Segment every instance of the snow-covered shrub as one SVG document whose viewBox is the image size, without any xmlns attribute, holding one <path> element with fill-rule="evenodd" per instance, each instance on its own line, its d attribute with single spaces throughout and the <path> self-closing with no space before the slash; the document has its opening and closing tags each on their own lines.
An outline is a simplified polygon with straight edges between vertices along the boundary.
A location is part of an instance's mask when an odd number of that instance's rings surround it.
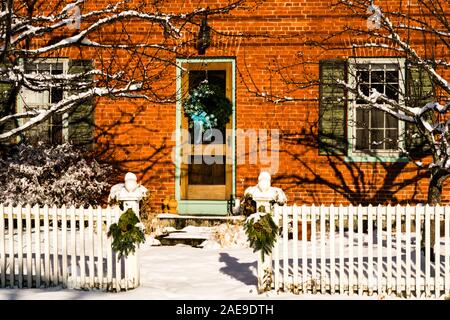
<svg viewBox="0 0 450 320">
<path fill-rule="evenodd" d="M 91 205 L 95 206 L 101 204 L 102 200 L 109 189 L 108 177 L 110 176 L 112 169 L 109 165 L 99 163 L 93 159 L 89 159 L 85 153 L 69 144 L 49 145 L 39 141 L 36 145 L 30 145 L 23 143 L 13 147 L 0 158 L 0 203 L 20 203 L 58 205 Z"/>
<path fill-rule="evenodd" d="M 241 222 L 237 222 L 235 223 L 224 223 L 220 225 L 213 228 L 213 232 L 210 240 L 207 240 L 201 245 L 203 249 L 213 249 L 236 248 L 245 248 L 249 247 L 249 244 Z"/>
</svg>

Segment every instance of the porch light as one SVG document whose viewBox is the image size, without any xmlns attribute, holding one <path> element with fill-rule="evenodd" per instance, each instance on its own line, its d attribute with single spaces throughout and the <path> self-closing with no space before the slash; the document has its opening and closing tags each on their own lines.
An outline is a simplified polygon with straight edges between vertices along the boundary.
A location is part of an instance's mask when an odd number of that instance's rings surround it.
<svg viewBox="0 0 450 320">
<path fill-rule="evenodd" d="M 202 20 L 200 29 L 198 34 L 197 41 L 197 48 L 198 52 L 200 55 L 204 55 L 206 50 L 210 45 L 211 41 L 210 34 L 211 27 L 207 25 L 207 14 L 205 14 L 205 18 L 203 19 Z"/>
</svg>

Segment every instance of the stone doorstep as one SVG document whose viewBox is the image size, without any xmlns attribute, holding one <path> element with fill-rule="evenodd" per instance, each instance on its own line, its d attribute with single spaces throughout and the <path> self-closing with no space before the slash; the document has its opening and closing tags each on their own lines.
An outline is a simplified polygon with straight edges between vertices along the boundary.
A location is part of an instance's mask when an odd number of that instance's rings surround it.
<svg viewBox="0 0 450 320">
<path fill-rule="evenodd" d="M 165 235 L 160 236 L 156 238 L 161 242 L 161 245 L 171 246 L 181 244 L 189 245 L 194 247 L 198 247 L 206 240 L 210 240 L 211 230 L 202 230 L 201 227 L 213 227 L 228 222 L 235 222 L 243 220 L 244 216 L 192 216 L 162 213 L 157 215 L 157 219 L 159 220 L 161 226 L 166 227 L 173 227 L 177 230 Z M 188 227 L 194 227 L 190 231 Z M 195 229 L 195 227 L 200 227 L 199 229 Z M 182 230 L 186 228 L 188 230 Z"/>
<path fill-rule="evenodd" d="M 161 244 L 161 245 L 170 246 L 181 244 L 189 245 L 195 247 L 197 247 L 206 240 L 209 240 L 212 232 L 191 230 L 178 230 L 170 232 L 166 235 L 162 235 L 157 237 Z"/>
<path fill-rule="evenodd" d="M 202 227 L 200 226 L 209 227 L 216 226 L 227 222 L 231 222 L 231 223 L 245 220 L 244 216 L 215 216 L 185 215 L 162 213 L 156 215 L 162 227 L 173 227 L 178 230 L 182 229 L 188 226 L 193 226 Z"/>
</svg>

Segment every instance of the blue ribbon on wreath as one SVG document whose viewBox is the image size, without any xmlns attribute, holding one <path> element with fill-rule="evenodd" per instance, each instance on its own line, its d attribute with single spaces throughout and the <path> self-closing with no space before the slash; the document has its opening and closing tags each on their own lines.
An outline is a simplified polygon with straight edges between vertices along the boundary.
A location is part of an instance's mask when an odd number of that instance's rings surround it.
<svg viewBox="0 0 450 320">
<path fill-rule="evenodd" d="M 212 116 L 210 116 L 204 111 L 201 112 L 197 112 L 191 115 L 191 120 L 193 121 L 194 127 L 194 135 L 195 143 L 199 143 L 201 142 L 202 134 L 205 130 L 204 131 L 205 128 L 210 129 L 212 129 L 212 124 L 210 118 Z M 209 132 L 208 136 L 204 136 L 207 140 L 211 137 L 212 131 L 213 130 L 206 131 Z"/>
</svg>

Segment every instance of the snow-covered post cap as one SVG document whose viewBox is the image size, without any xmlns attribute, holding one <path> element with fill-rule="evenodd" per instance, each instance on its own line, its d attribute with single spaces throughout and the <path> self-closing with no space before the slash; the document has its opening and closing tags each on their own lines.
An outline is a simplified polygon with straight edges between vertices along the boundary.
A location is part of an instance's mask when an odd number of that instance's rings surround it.
<svg viewBox="0 0 450 320">
<path fill-rule="evenodd" d="M 144 197 L 148 190 L 144 186 L 137 183 L 137 178 L 135 174 L 129 171 L 125 176 L 124 183 L 117 184 L 112 187 L 109 196 L 109 200 L 115 199 L 115 200 L 123 202 L 123 208 L 125 212 L 128 208 L 132 208 L 139 218 L 139 201 Z"/>
<path fill-rule="evenodd" d="M 271 212 L 271 202 L 274 201 L 279 204 L 282 205 L 287 202 L 287 198 L 285 194 L 281 188 L 271 187 L 271 176 L 269 172 L 265 171 L 261 171 L 258 177 L 258 183 L 256 186 L 248 187 L 244 192 L 244 194 L 250 194 L 257 205 L 256 211 L 258 212 L 260 206 L 264 206 L 267 212 Z"/>
</svg>

